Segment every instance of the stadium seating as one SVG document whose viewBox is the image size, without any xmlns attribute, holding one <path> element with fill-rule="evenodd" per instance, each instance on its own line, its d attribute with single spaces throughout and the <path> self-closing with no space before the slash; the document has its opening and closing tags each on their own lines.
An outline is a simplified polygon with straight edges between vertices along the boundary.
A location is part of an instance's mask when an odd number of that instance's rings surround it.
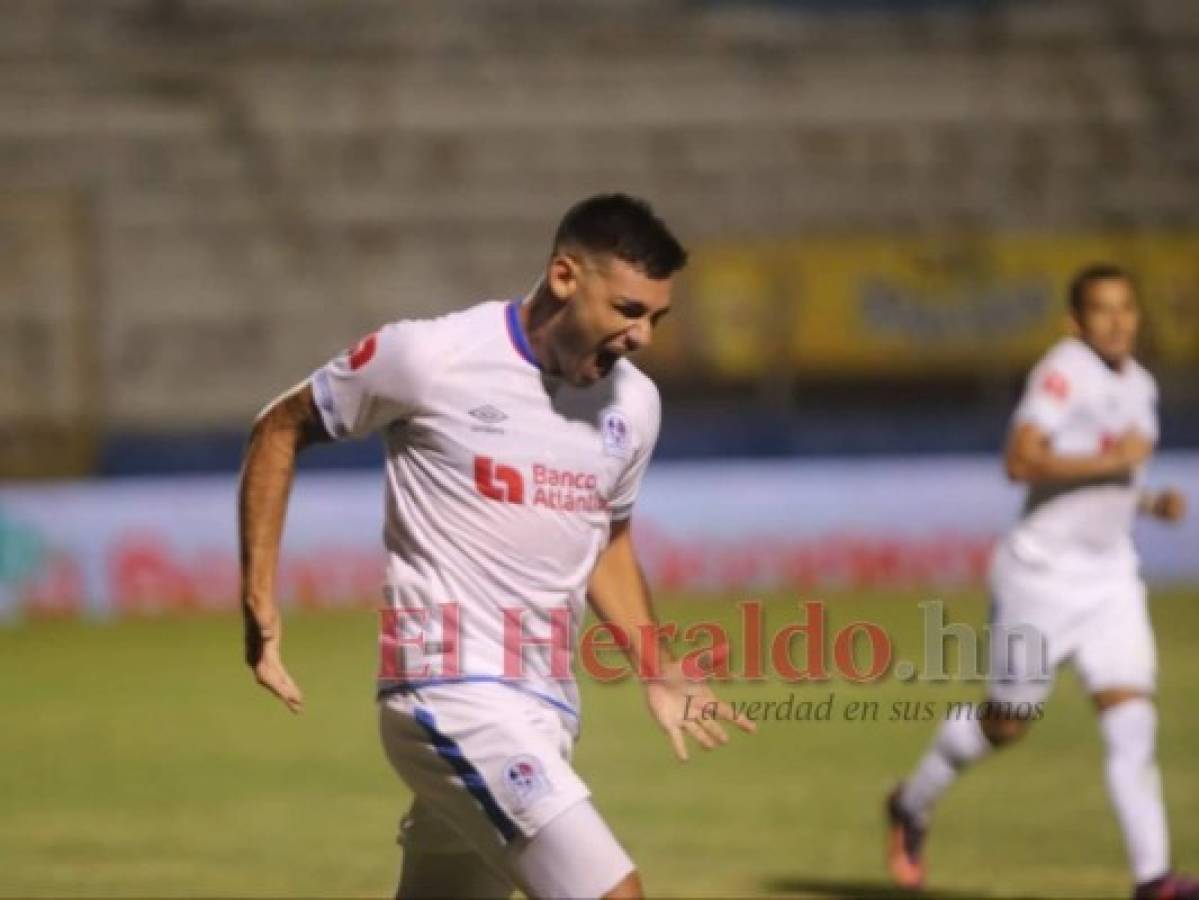
<svg viewBox="0 0 1199 900">
<path fill-rule="evenodd" d="M 788 9 L 786 4 L 615 2 L 384 2 L 380 0 L 91 0 L 25 0 L 7 5 L 0 50 L 0 195 L 60 195 L 83 210 L 81 227 L 61 237 L 80 244 L 86 302 L 96 308 L 95 355 L 106 420 L 115 428 L 207 428 L 241 423 L 270 395 L 380 321 L 455 307 L 480 296 L 521 294 L 541 261 L 547 231 L 567 203 L 588 191 L 617 187 L 651 196 L 690 240 L 841 230 L 897 232 L 965 224 L 1015 229 L 1194 226 L 1199 215 L 1199 129 L 1186 109 L 1199 84 L 1199 6 L 1186 0 L 904 5 L 885 10 Z M 20 414 L 19 398 L 6 397 L 6 411 Z"/>
</svg>

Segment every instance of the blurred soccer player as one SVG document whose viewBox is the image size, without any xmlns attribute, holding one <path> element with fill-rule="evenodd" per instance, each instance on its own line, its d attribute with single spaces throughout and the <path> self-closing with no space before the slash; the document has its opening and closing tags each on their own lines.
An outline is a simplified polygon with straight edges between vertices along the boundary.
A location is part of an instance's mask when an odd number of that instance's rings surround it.
<svg viewBox="0 0 1199 900">
<path fill-rule="evenodd" d="M 518 887 L 531 897 L 638 897 L 642 888 L 633 863 L 597 812 L 569 759 L 578 731 L 579 703 L 569 659 L 586 604 L 632 639 L 627 652 L 634 666 L 662 653 L 661 676 L 643 681 L 648 708 L 681 759 L 687 757 L 686 735 L 708 749 L 728 740 L 720 723 L 685 717 L 687 702 L 717 702 L 705 684 L 687 681 L 658 639 L 641 640 L 654 615 L 631 539 L 630 515 L 660 427 L 657 388 L 624 357 L 650 344 L 655 326 L 671 307 L 672 275 L 684 266 L 687 253 L 645 203 L 622 195 L 600 195 L 578 203 L 561 221 L 543 277 L 525 301 L 486 302 L 440 318 L 389 324 L 270 405 L 255 423 L 241 478 L 240 510 L 247 659 L 260 683 L 297 711 L 303 699 L 280 659 L 281 626 L 272 586 L 296 452 L 313 441 L 383 432 L 386 448 L 387 607 L 383 613 L 378 694 L 382 742 L 391 763 L 415 795 L 401 828 L 404 857 L 398 896 L 501 897 Z M 754 726 L 720 703 L 720 716 L 749 732 Z"/>
<path fill-rule="evenodd" d="M 1138 511 L 1173 523 L 1184 516 L 1185 499 L 1173 489 L 1154 494 L 1141 488 L 1141 473 L 1158 437 L 1156 381 L 1132 357 L 1138 330 L 1138 305 L 1133 280 L 1119 267 L 1099 264 L 1077 273 L 1068 295 L 1076 335 L 1058 343 L 1032 371 L 1014 419 L 1004 459 L 1009 477 L 1029 485 L 1022 517 L 996 550 L 991 569 L 991 653 L 987 713 L 948 719 L 909 778 L 888 799 L 890 873 L 899 884 L 913 888 L 923 882 L 922 844 L 935 803 L 961 772 L 993 750 L 1019 738 L 1029 726 L 1030 711 L 1049 696 L 1055 667 L 1070 659 L 1094 702 L 1106 748 L 1106 783 L 1126 844 L 1137 898 L 1199 898 L 1199 882 L 1170 872 L 1167 829 L 1155 749 L 1155 646 L 1130 530 Z"/>
</svg>

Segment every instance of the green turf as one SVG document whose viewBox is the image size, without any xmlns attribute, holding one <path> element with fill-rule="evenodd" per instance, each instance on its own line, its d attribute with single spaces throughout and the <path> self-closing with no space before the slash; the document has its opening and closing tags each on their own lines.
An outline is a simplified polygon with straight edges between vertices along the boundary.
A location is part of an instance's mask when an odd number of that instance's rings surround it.
<svg viewBox="0 0 1199 900">
<path fill-rule="evenodd" d="M 374 662 L 372 614 L 361 612 L 291 616 L 287 633 L 287 660 L 308 695 L 308 712 L 295 718 L 257 689 L 239 661 L 239 624 L 230 618 L 197 618 L 100 625 L 49 622 L 0 632 L 0 895 L 229 895 L 385 896 L 393 889 L 399 855 L 392 836 L 408 795 L 386 765 L 377 744 L 371 689 Z M 759 734 L 679 766 L 645 713 L 636 686 L 584 684 L 586 720 L 576 760 L 600 807 L 641 867 L 648 890 L 655 896 L 874 896 L 883 890 L 880 805 L 884 792 L 915 760 L 933 728 L 928 723 L 764 722 Z M 986 763 L 957 786 L 940 810 L 930 850 L 934 895 L 997 896 L 1120 896 L 1128 890 L 1122 848 L 1103 788 L 1100 751 L 1093 715 L 1072 677 L 1061 682 L 1046 717 L 1024 744 Z M 1160 743 L 1177 863 L 1199 868 L 1199 735 L 1190 690 L 1199 680 L 1199 595 L 1176 593 L 1158 595 L 1153 605 L 1162 662 Z M 972 699 L 976 688 L 953 684 L 787 685 L 776 682 L 734 685 L 724 693 L 737 699 L 835 696 L 837 720 L 850 699 L 878 699 L 885 714 L 893 701 Z M 920 645 L 915 595 L 829 597 L 834 626 L 858 618 L 880 622 L 895 634 L 900 658 Z M 734 621 L 729 601 L 679 599 L 659 602 L 665 619 Z M 975 596 L 950 596 L 952 619 L 978 623 L 984 608 Z M 793 602 L 770 600 L 771 622 L 797 617 Z"/>
</svg>

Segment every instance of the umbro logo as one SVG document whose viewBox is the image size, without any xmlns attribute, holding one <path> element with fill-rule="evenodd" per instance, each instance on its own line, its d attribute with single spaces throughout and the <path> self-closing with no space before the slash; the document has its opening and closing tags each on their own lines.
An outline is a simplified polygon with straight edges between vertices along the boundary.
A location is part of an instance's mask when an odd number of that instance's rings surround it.
<svg viewBox="0 0 1199 900">
<path fill-rule="evenodd" d="M 493 425 L 505 420 L 509 417 L 502 411 L 494 406 L 488 404 L 470 410 L 469 414 L 476 419 L 486 424 Z"/>
<path fill-rule="evenodd" d="M 476 420 L 478 424 L 472 425 L 471 430 L 475 432 L 481 432 L 493 434 L 504 434 L 504 429 L 497 426 L 508 419 L 508 415 L 493 405 L 486 404 L 469 410 L 469 415 Z"/>
</svg>

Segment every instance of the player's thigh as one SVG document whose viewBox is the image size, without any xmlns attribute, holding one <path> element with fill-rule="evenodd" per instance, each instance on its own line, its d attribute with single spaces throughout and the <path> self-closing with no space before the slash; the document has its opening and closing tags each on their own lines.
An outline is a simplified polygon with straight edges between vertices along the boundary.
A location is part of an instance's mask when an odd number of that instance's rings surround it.
<svg viewBox="0 0 1199 900">
<path fill-rule="evenodd" d="M 553 710 L 538 701 L 502 686 L 482 690 L 471 685 L 469 690 L 421 691 L 419 695 L 390 697 L 380 705 L 380 731 L 389 760 L 422 804 L 451 826 L 473 850 L 495 868 L 506 871 L 509 847 L 515 842 L 532 837 L 561 812 L 590 796 L 587 788 L 568 763 L 570 740 Z"/>
<path fill-rule="evenodd" d="M 516 842 L 508 850 L 508 860 L 512 877 L 531 898 L 597 898 L 605 896 L 624 881 L 636 868 L 590 800 L 583 800 L 559 814 L 530 838 Z"/>
<path fill-rule="evenodd" d="M 397 894 L 398 900 L 412 900 L 418 898 L 508 898 L 516 887 L 507 874 L 490 863 L 474 850 L 461 834 L 418 798 L 401 824 L 400 843 L 403 848 L 403 858 Z"/>
<path fill-rule="evenodd" d="M 1149 695 L 1154 692 L 1156 679 L 1156 647 L 1147 605 L 1147 594 L 1144 584 L 1138 578 L 1115 583 L 1083 627 L 1075 657 L 1075 665 L 1081 680 L 1089 693 L 1126 689 Z"/>
<path fill-rule="evenodd" d="M 1058 583 L 1045 573 L 1010 566 L 991 578 L 991 603 L 988 626 L 988 698 L 999 703 L 1018 705 L 1042 703 L 1052 690 L 1055 669 L 1073 650 L 1072 618 L 1061 602 Z"/>
</svg>

